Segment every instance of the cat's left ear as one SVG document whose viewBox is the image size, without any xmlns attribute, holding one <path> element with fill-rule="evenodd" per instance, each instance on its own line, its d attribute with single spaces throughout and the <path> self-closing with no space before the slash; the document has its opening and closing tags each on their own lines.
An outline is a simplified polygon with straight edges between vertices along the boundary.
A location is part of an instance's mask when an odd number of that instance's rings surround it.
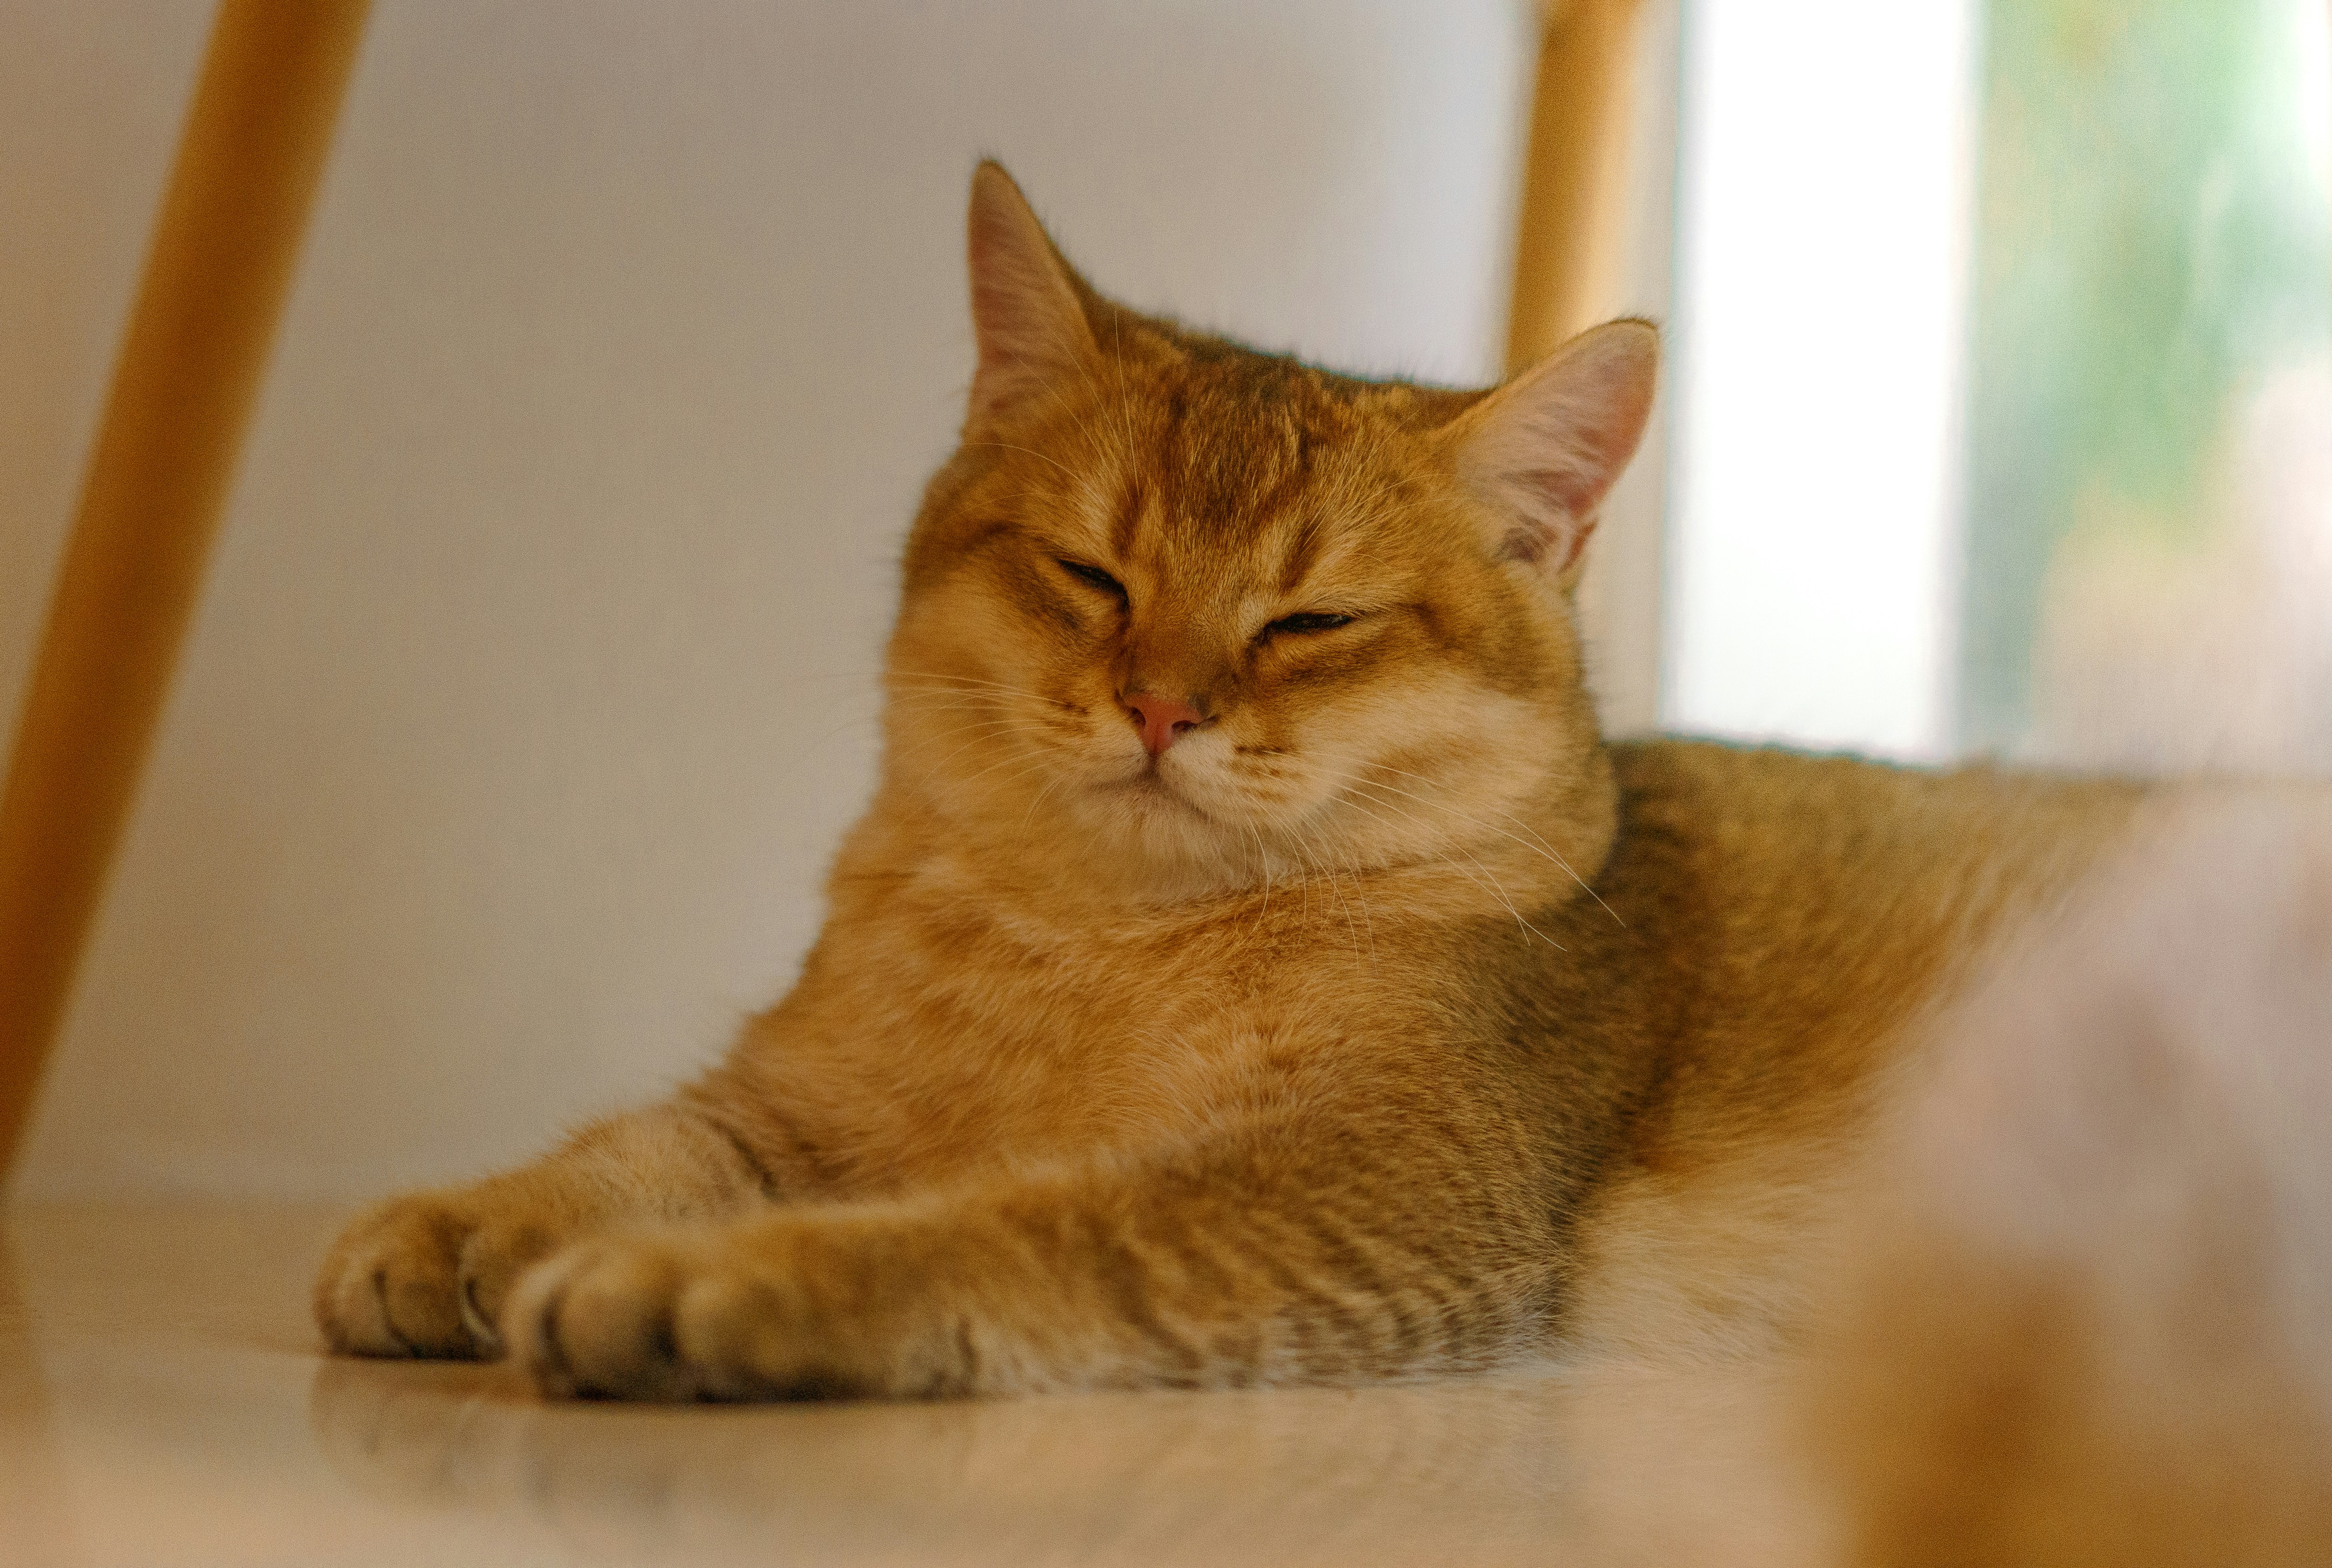
<svg viewBox="0 0 2332 1568">
<path fill-rule="evenodd" d="M 1489 505 L 1497 533 L 1489 544 L 1498 558 L 1531 563 L 1559 578 L 1577 565 L 1603 499 L 1632 457 L 1646 427 L 1657 382 L 1658 336 L 1651 323 L 1630 319 L 1609 323 L 1581 335 L 1522 375 L 1489 394 L 1448 429 L 1459 474 Z"/>
</svg>

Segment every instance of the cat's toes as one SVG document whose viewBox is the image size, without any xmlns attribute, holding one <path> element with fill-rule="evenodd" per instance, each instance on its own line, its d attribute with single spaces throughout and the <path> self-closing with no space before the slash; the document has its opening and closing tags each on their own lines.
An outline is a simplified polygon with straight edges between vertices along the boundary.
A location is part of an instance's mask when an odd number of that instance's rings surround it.
<svg viewBox="0 0 2332 1568">
<path fill-rule="evenodd" d="M 513 1290 L 503 1316 L 503 1330 L 520 1361 L 546 1392 L 556 1395 L 669 1401 L 760 1399 L 844 1392 L 831 1378 L 807 1373 L 802 1315 L 766 1270 L 752 1269 L 714 1236 L 679 1235 L 604 1238 L 571 1248 L 528 1273 Z"/>
<path fill-rule="evenodd" d="M 549 1224 L 517 1217 L 490 1219 L 472 1231 L 462 1248 L 456 1269 L 457 1297 L 464 1326 L 479 1354 L 491 1358 L 501 1356 L 505 1347 L 499 1328 L 503 1306 L 512 1288 L 527 1269 L 553 1251 L 559 1240 L 558 1231 Z"/>
<path fill-rule="evenodd" d="M 361 1216 L 343 1231 L 320 1270 L 313 1303 L 317 1324 L 335 1351 L 366 1355 L 455 1358 L 497 1355 L 502 1346 L 495 1327 L 503 1297 L 522 1269 L 551 1250 L 556 1239 L 550 1228 L 523 1214 L 492 1214 L 461 1195 L 421 1194 L 389 1201 Z"/>
<path fill-rule="evenodd" d="M 672 1314 L 686 1264 L 669 1245 L 655 1240 L 607 1239 L 572 1247 L 524 1276 L 506 1304 L 502 1329 L 521 1364 L 545 1392 L 553 1395 L 673 1400 L 693 1398 L 696 1392 L 679 1360 Z"/>
<path fill-rule="evenodd" d="M 335 1351 L 378 1356 L 466 1356 L 477 1354 L 475 1343 L 464 1324 L 457 1286 L 458 1255 L 471 1228 L 469 1220 L 439 1196 L 423 1195 L 388 1201 L 360 1216 L 343 1231 L 327 1257 L 314 1288 L 313 1307 L 318 1325 Z"/>
</svg>

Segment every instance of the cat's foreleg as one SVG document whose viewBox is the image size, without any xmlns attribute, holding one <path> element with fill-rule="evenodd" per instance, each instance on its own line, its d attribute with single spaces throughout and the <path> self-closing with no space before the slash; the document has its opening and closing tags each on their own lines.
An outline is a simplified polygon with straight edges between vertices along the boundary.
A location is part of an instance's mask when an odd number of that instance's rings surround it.
<svg viewBox="0 0 2332 1568">
<path fill-rule="evenodd" d="M 344 1230 L 323 1262 L 312 1296 L 315 1319 L 334 1350 L 359 1354 L 445 1357 L 493 1356 L 502 1349 L 495 1325 L 509 1287 L 523 1269 L 559 1248 L 610 1223 L 712 1218 L 750 1207 L 762 1193 L 766 1178 L 737 1142 L 686 1104 L 673 1102 L 588 1125 L 538 1161 L 473 1183 L 401 1195 L 362 1213 Z"/>
<path fill-rule="evenodd" d="M 1327 1142 L 1301 1160 L 1261 1137 L 1199 1156 L 879 1204 L 808 1205 L 712 1225 L 601 1234 L 536 1266 L 512 1291 L 502 1323 L 515 1356 L 548 1392 L 643 1398 L 922 1397 L 1148 1386 L 1214 1387 L 1340 1382 L 1491 1365 L 1534 1345 L 1549 1318 L 1557 1250 L 1527 1181 L 1484 1181 L 1456 1162 Z"/>
</svg>

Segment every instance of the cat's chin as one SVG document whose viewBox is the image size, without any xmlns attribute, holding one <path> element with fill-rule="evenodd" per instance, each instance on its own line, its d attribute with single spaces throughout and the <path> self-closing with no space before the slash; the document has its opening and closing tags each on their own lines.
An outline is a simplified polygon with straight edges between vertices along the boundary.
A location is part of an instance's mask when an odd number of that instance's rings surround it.
<svg viewBox="0 0 2332 1568">
<path fill-rule="evenodd" d="M 1071 840 L 1078 844 L 1069 858 L 1095 890 L 1123 895 L 1140 902 L 1180 900 L 1236 892 L 1259 880 L 1260 871 L 1249 862 L 1250 832 L 1203 808 L 1169 780 L 1147 769 L 1141 774 L 1090 785 L 1070 804 Z"/>
<path fill-rule="evenodd" d="M 1094 815 L 1115 830 L 1112 836 L 1123 840 L 1144 859 L 1171 864 L 1195 860 L 1219 861 L 1228 830 L 1172 784 L 1152 772 L 1104 786 L 1095 794 Z"/>
</svg>

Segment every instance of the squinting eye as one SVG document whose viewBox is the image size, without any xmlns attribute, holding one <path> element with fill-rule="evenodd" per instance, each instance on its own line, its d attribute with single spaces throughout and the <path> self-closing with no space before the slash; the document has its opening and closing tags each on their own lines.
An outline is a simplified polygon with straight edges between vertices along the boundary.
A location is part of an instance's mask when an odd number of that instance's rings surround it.
<svg viewBox="0 0 2332 1568">
<path fill-rule="evenodd" d="M 1351 623 L 1357 618 L 1351 614 L 1326 613 L 1300 613 L 1271 622 L 1266 629 L 1266 634 L 1305 634 L 1330 631 Z"/>
<path fill-rule="evenodd" d="M 1061 557 L 1057 562 L 1062 568 L 1093 587 L 1113 595 L 1123 603 L 1128 597 L 1125 589 L 1120 582 L 1109 574 L 1097 567 Z"/>
</svg>

